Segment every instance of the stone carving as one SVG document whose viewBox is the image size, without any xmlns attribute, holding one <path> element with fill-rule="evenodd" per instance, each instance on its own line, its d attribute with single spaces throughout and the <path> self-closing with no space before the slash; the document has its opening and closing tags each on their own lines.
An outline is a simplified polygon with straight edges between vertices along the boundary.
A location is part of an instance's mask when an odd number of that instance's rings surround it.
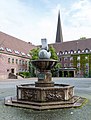
<svg viewBox="0 0 91 120">
<path fill-rule="evenodd" d="M 42 59 L 50 59 L 51 55 L 51 51 L 50 53 L 48 46 L 47 41 L 46 39 L 41 39 L 42 47 L 39 53 L 39 58 Z"/>
<path fill-rule="evenodd" d="M 21 92 L 21 99 L 23 99 L 27 101 L 32 101 L 36 100 L 37 96 L 37 91 L 35 90 L 36 91 L 32 90 L 23 89 Z"/>
<path fill-rule="evenodd" d="M 47 91 L 46 94 L 46 101 L 55 101 L 64 100 L 64 92 L 62 90 L 61 92 L 57 90 L 58 91 Z"/>
</svg>

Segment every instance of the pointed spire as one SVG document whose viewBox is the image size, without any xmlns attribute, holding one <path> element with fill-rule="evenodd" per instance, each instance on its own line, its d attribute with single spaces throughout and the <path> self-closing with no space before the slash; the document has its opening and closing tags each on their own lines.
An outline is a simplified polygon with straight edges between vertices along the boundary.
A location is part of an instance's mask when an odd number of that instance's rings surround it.
<svg viewBox="0 0 91 120">
<path fill-rule="evenodd" d="M 60 11 L 59 9 L 58 16 L 58 21 L 57 26 L 56 39 L 55 43 L 56 41 L 56 43 L 61 42 L 62 44 L 63 40 L 62 29 L 61 25 L 60 16 Z"/>
</svg>

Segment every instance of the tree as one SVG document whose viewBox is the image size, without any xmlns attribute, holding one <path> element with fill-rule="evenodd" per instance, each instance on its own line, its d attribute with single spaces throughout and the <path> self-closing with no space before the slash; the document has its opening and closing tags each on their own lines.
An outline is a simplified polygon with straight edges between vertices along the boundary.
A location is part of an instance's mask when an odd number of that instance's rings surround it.
<svg viewBox="0 0 91 120">
<path fill-rule="evenodd" d="M 39 58 L 38 55 L 38 54 L 40 50 L 40 48 L 34 48 L 36 49 L 32 49 L 30 52 L 31 58 L 32 56 L 31 60 L 37 60 Z M 52 47 L 54 46 L 49 46 L 49 50 L 51 53 L 51 58 L 49 59 L 59 60 L 59 59 L 54 48 Z M 62 65 L 58 62 L 55 66 L 51 71 L 52 71 L 52 75 L 55 76 L 55 71 L 58 70 L 61 66 Z M 32 69 L 31 71 L 33 71 Z M 34 67 L 33 68 L 34 70 Z"/>
<path fill-rule="evenodd" d="M 49 49 L 49 50 L 51 53 L 51 59 L 58 60 L 59 59 L 54 48 L 52 47 L 54 46 L 50 46 Z"/>
<path fill-rule="evenodd" d="M 30 52 L 31 58 L 32 56 L 31 60 L 37 60 L 39 58 L 38 55 L 38 54 L 40 50 L 40 48 L 34 48 L 36 49 L 32 49 Z M 49 46 L 49 50 L 51 53 L 51 58 L 50 59 L 58 60 L 59 59 L 54 48 L 52 47 L 54 46 Z"/>
<path fill-rule="evenodd" d="M 36 49 L 32 49 L 30 52 L 31 58 L 32 56 L 31 60 L 37 60 L 39 58 L 38 55 L 38 54 L 40 50 L 40 48 L 34 48 Z"/>
<path fill-rule="evenodd" d="M 86 40 L 86 37 L 80 37 L 79 41 L 80 40 Z"/>
</svg>

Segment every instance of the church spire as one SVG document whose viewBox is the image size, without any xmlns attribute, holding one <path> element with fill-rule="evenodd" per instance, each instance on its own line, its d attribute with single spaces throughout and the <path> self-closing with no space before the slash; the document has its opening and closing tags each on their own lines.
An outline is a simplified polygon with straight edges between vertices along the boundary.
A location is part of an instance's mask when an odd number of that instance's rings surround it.
<svg viewBox="0 0 91 120">
<path fill-rule="evenodd" d="M 60 12 L 59 10 L 58 17 L 57 29 L 56 36 L 56 42 L 55 40 L 56 43 L 61 42 L 62 44 L 63 41 L 62 30 L 60 17 Z"/>
</svg>

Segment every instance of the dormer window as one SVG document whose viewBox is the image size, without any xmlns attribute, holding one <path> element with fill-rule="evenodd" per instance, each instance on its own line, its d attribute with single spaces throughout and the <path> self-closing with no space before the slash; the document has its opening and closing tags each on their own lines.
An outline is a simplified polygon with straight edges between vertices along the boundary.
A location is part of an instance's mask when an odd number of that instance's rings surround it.
<svg viewBox="0 0 91 120">
<path fill-rule="evenodd" d="M 70 54 L 70 50 L 68 53 Z"/>
<path fill-rule="evenodd" d="M 56 54 L 59 55 L 59 52 Z"/>
<path fill-rule="evenodd" d="M 22 52 L 21 53 L 24 57 L 26 54 Z"/>
<path fill-rule="evenodd" d="M 0 47 L 0 50 L 3 51 L 4 51 L 4 48 L 2 47 Z"/>
<path fill-rule="evenodd" d="M 76 53 L 76 51 L 73 52 Z"/>
<path fill-rule="evenodd" d="M 84 50 L 82 50 L 82 53 L 84 53 Z"/>
<path fill-rule="evenodd" d="M 63 52 L 61 51 L 60 50 L 59 55 L 62 55 Z"/>
<path fill-rule="evenodd" d="M 13 51 L 17 54 L 19 54 L 19 51 L 15 50 Z"/>
<path fill-rule="evenodd" d="M 8 48 L 6 48 L 7 53 L 8 52 L 12 52 L 12 50 Z"/>
<path fill-rule="evenodd" d="M 85 52 L 88 53 L 90 51 L 87 49 L 85 49 Z"/>
<path fill-rule="evenodd" d="M 65 51 L 65 54 L 68 54 L 68 51 Z"/>
<path fill-rule="evenodd" d="M 81 53 L 81 50 L 78 50 L 78 53 Z"/>
<path fill-rule="evenodd" d="M 69 52 L 72 54 L 75 52 L 72 50 Z"/>
<path fill-rule="evenodd" d="M 27 54 L 28 57 L 30 57 L 30 54 Z"/>
</svg>

